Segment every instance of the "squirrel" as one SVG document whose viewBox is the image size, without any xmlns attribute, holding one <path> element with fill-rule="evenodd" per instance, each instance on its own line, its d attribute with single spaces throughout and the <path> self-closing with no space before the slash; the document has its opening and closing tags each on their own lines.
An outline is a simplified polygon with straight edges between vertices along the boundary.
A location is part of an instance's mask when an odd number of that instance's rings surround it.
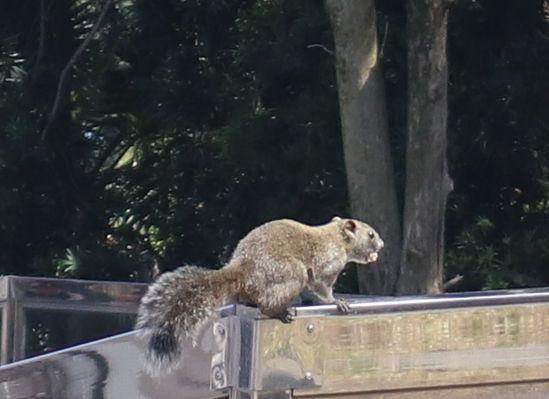
<svg viewBox="0 0 549 399">
<path fill-rule="evenodd" d="M 317 302 L 325 304 L 336 304 L 339 311 L 346 314 L 351 310 L 347 301 L 333 297 L 333 286 L 339 274 L 349 262 L 364 264 L 375 262 L 384 244 L 378 233 L 369 225 L 358 220 L 335 217 L 329 223 L 318 226 L 311 226 L 287 219 L 271 221 L 252 230 L 237 245 L 229 262 L 219 270 L 211 270 L 194 266 L 185 266 L 163 274 L 148 288 L 140 303 L 136 328 L 150 332 L 145 356 L 148 370 L 152 373 L 169 369 L 175 365 L 181 354 L 181 340 L 190 338 L 195 345 L 196 333 L 202 324 L 215 317 L 217 307 L 231 303 L 238 303 L 255 306 L 265 315 L 289 324 L 294 318 L 288 307 L 303 293 Z"/>
</svg>

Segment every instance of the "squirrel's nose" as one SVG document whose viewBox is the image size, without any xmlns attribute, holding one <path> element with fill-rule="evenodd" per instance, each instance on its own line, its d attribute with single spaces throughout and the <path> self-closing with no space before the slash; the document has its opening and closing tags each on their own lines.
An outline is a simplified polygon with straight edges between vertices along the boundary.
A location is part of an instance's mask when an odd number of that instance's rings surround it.
<svg viewBox="0 0 549 399">
<path fill-rule="evenodd" d="M 380 237 L 379 240 L 377 244 L 378 250 L 381 250 L 384 246 L 384 242 Z"/>
</svg>

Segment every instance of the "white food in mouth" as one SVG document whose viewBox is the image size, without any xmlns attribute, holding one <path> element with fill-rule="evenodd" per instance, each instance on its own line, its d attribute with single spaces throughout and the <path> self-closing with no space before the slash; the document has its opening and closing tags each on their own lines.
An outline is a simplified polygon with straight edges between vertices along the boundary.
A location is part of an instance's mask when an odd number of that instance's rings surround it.
<svg viewBox="0 0 549 399">
<path fill-rule="evenodd" d="M 373 262 L 377 261 L 378 257 L 378 253 L 376 252 L 374 252 L 369 254 L 368 259 L 369 262 Z"/>
</svg>

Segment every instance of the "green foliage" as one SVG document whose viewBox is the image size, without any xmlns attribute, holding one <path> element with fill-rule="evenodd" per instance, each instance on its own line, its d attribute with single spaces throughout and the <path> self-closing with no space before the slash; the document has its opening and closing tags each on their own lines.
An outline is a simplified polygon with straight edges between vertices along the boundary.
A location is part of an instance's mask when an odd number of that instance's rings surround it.
<svg viewBox="0 0 549 399">
<path fill-rule="evenodd" d="M 30 8 L 27 24 L 14 24 L 2 13 L 3 42 L 1 70 L 2 88 L 2 161 L 7 167 L 3 172 L 1 237 L 6 244 L 0 264 L 4 272 L 96 278 L 143 279 L 154 265 L 165 268 L 188 262 L 216 267 L 226 260 L 238 239 L 252 227 L 274 217 L 294 217 L 309 222 L 323 222 L 336 213 L 344 213 L 346 201 L 332 56 L 308 44 L 330 45 L 329 27 L 320 2 L 231 2 L 131 1 L 118 3 L 109 13 L 100 32 L 75 65 L 49 135 L 41 141 L 41 134 L 52 106 L 60 71 L 83 40 L 100 11 L 101 2 L 44 0 L 42 10 L 37 2 L 9 2 L 16 14 Z"/>
<path fill-rule="evenodd" d="M 548 99 L 549 77 L 545 71 L 549 61 L 548 40 L 539 33 L 540 3 L 535 1 L 501 3 L 493 0 L 459 3 L 452 11 L 449 24 L 450 86 L 450 121 L 449 125 L 451 166 L 456 188 L 450 199 L 448 215 L 448 245 L 447 272 L 450 277 L 457 271 L 467 277 L 460 289 L 479 289 L 546 285 L 549 281 L 547 263 L 549 210 L 546 205 L 549 194 L 549 144 L 547 133 L 549 129 Z"/>
<path fill-rule="evenodd" d="M 310 223 L 322 223 L 335 214 L 346 214 L 346 193 L 330 28 L 321 1 L 160 1 L 133 0 L 114 3 L 100 31 L 72 69 L 48 135 L 42 138 L 57 90 L 60 73 L 97 18 L 102 2 L 83 0 L 7 0 L 0 3 L 0 272 L 9 273 L 108 279 L 147 279 L 153 267 L 170 268 L 184 262 L 218 267 L 226 260 L 237 241 L 251 228 L 272 218 L 291 217 Z M 549 204 L 549 115 L 547 108 L 549 49 L 547 39 L 538 32 L 539 5 L 537 1 L 509 2 L 482 0 L 455 3 L 450 13 L 449 32 L 450 168 L 456 186 L 449 203 L 447 223 L 447 275 L 464 274 L 464 282 L 456 289 L 486 289 L 541 285 L 549 283 Z M 403 185 L 406 112 L 406 52 L 404 2 L 379 2 L 379 16 L 391 130 L 401 194 Z"/>
<path fill-rule="evenodd" d="M 496 249 L 494 243 L 495 227 L 491 221 L 485 218 L 479 217 L 470 227 L 462 232 L 456 240 L 454 246 L 446 256 L 446 265 L 448 269 L 467 277 L 467 281 L 470 286 L 476 288 L 480 287 L 488 289 L 496 289 L 507 288 L 509 284 L 506 281 L 502 273 L 503 266 L 498 249 Z"/>
<path fill-rule="evenodd" d="M 454 190 L 449 197 L 446 231 L 446 274 L 449 279 L 460 273 L 465 279 L 453 289 L 472 290 L 548 285 L 549 281 L 547 266 L 548 231 L 546 227 L 549 216 L 547 206 L 549 175 L 549 144 L 547 133 L 549 129 L 548 98 L 549 77 L 546 72 L 549 59 L 548 40 L 539 32 L 541 6 L 539 1 L 505 2 L 493 0 L 454 2 L 449 13 L 448 38 L 449 75 L 449 138 L 450 174 L 454 181 Z M 378 2 L 382 31 L 389 27 L 384 44 L 384 61 L 391 129 L 401 196 L 403 187 L 402 179 L 406 122 L 406 18 L 404 2 Z"/>
</svg>

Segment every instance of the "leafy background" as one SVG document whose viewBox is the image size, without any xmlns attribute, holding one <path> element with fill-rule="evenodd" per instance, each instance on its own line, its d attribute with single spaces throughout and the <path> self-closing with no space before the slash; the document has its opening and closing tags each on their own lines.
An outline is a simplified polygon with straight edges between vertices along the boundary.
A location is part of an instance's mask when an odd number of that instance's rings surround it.
<svg viewBox="0 0 549 399">
<path fill-rule="evenodd" d="M 323 223 L 335 215 L 348 215 L 331 31 L 321 0 L 235 1 L 115 1 L 100 29 L 69 74 L 57 116 L 44 135 L 63 68 L 90 31 L 104 3 L 90 0 L 5 0 L 0 3 L 0 273 L 11 274 L 142 281 L 150 279 L 155 272 L 188 263 L 218 268 L 227 260 L 235 244 L 249 229 L 272 218 L 289 217 L 308 223 Z M 446 234 L 448 278 L 458 273 L 466 277 L 455 289 L 468 290 L 548 285 L 549 281 L 549 136 L 549 36 L 540 1 L 479 0 L 455 2 L 449 18 L 449 151 L 454 190 L 449 199 Z M 405 10 L 401 1 L 382 1 L 377 6 L 393 148 L 402 195 L 406 101 L 406 61 Z M 352 271 L 339 289 L 355 290 Z"/>
</svg>

